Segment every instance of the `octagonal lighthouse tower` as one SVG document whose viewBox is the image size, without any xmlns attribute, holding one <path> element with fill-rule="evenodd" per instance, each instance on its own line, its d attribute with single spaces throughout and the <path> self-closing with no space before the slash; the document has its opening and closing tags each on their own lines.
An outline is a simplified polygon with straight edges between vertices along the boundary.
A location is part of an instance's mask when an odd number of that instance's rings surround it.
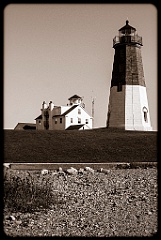
<svg viewBox="0 0 161 240">
<path fill-rule="evenodd" d="M 148 131 L 152 130 L 150 119 L 150 115 L 149 111 L 147 95 L 146 90 L 141 53 L 142 37 L 138 36 L 135 28 L 129 25 L 129 21 L 127 19 L 126 25 L 119 30 L 119 36 L 116 36 L 113 40 L 113 47 L 115 51 L 112 76 L 108 109 L 107 122 L 107 127 L 122 128 L 126 130 L 135 130 Z"/>
</svg>

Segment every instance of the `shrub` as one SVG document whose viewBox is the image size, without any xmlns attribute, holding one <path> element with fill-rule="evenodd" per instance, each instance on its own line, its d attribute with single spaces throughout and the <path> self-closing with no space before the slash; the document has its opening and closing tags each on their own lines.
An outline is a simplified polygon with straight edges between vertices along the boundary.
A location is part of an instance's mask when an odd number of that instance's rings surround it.
<svg viewBox="0 0 161 240">
<path fill-rule="evenodd" d="M 4 178 L 4 201 L 5 207 L 15 211 L 25 212 L 29 212 L 37 210 L 44 208 L 50 208 L 50 206 L 58 201 L 58 197 L 56 192 L 52 190 L 52 181 L 50 180 L 50 176 L 44 176 L 46 177 L 37 174 L 37 175 L 32 173 L 23 171 L 24 172 L 18 171 L 8 170 L 5 175 Z"/>
</svg>

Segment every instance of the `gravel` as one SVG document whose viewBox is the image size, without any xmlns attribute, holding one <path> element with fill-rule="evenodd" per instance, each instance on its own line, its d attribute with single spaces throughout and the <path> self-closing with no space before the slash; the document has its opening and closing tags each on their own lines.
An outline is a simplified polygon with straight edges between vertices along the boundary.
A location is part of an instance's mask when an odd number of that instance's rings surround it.
<svg viewBox="0 0 161 240">
<path fill-rule="evenodd" d="M 82 170 L 77 173 L 72 175 L 67 173 L 63 174 L 58 171 L 49 171 L 48 175 L 52 183 L 52 189 L 54 196 L 57 196 L 57 201 L 47 209 L 43 208 L 32 212 L 22 212 L 14 211 L 4 206 L 4 231 L 6 235 L 14 237 L 19 236 L 61 236 L 65 237 L 69 236 L 74 237 L 82 236 L 87 237 L 99 237 L 122 236 L 128 237 L 133 236 L 139 237 L 146 236 L 152 236 L 156 234 L 158 230 L 157 226 L 158 218 L 158 195 L 157 172 L 157 168 L 150 168 L 144 169 L 141 168 L 137 169 L 126 169 L 110 170 L 103 172 L 94 171 L 94 173 L 88 171 Z M 36 180 L 40 177 L 40 173 L 30 171 Z"/>
</svg>

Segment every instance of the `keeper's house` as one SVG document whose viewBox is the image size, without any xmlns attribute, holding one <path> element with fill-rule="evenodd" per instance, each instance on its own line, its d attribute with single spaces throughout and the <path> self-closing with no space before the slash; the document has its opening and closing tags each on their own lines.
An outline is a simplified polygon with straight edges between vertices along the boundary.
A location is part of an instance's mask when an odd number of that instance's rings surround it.
<svg viewBox="0 0 161 240">
<path fill-rule="evenodd" d="M 48 106 L 44 101 L 42 105 L 41 114 L 41 115 L 36 118 L 36 130 L 71 130 L 78 129 L 76 130 L 92 129 L 92 117 L 86 112 L 84 103 L 82 103 L 82 98 L 77 95 L 74 95 L 68 99 L 69 103 L 65 106 L 56 106 L 50 101 Z"/>
</svg>

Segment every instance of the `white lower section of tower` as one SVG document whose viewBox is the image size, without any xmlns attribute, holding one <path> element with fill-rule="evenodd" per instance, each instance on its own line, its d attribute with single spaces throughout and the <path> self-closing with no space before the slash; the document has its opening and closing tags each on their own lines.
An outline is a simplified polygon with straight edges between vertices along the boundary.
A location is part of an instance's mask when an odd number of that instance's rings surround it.
<svg viewBox="0 0 161 240">
<path fill-rule="evenodd" d="M 122 87 L 122 91 L 117 92 L 117 86 L 113 86 L 110 90 L 109 109 L 108 115 L 109 119 L 109 127 L 124 128 L 122 129 L 129 130 L 151 131 L 152 130 L 150 118 L 148 102 L 147 98 L 146 87 L 138 85 L 123 85 Z"/>
<path fill-rule="evenodd" d="M 145 131 L 152 130 L 150 118 L 148 102 L 147 98 L 146 87 L 138 85 L 126 85 L 125 100 L 125 129 L 132 130 L 143 130 Z"/>
</svg>

